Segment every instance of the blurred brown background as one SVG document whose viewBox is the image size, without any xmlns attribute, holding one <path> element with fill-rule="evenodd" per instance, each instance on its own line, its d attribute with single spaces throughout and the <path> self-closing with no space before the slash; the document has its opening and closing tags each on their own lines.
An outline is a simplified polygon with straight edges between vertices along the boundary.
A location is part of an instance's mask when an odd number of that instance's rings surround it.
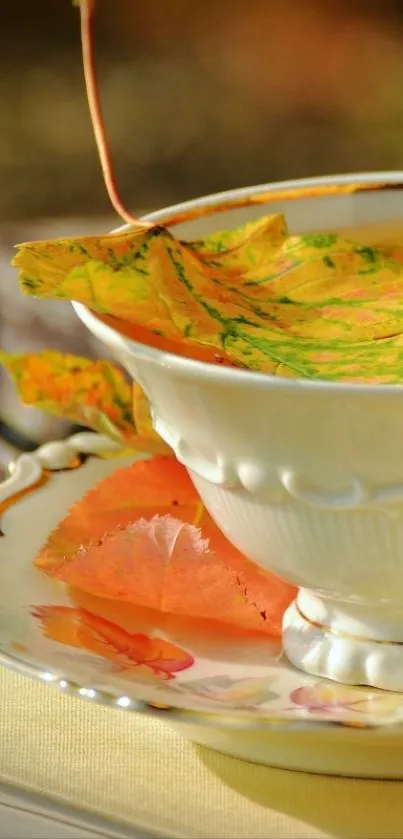
<svg viewBox="0 0 403 839">
<path fill-rule="evenodd" d="M 273 179 L 364 169 L 399 167 L 403 164 L 403 6 L 401 2 L 275 0 L 98 0 L 96 21 L 98 62 L 106 117 L 120 182 L 126 198 L 134 207 L 154 207 L 207 192 Z M 2 0 L 0 11 L 0 213 L 4 220 L 57 215 L 108 213 L 108 208 L 95 155 L 83 89 L 78 34 L 78 12 L 69 0 Z"/>
<path fill-rule="evenodd" d="M 97 58 L 105 113 L 119 181 L 125 201 L 135 210 L 150 209 L 217 190 L 283 178 L 359 170 L 403 168 L 403 6 L 402 2 L 355 2 L 351 0 L 202 0 L 98 0 L 96 19 Z M 82 77 L 77 9 L 72 8 L 71 0 L 0 0 L 0 234 L 2 269 L 0 277 L 1 346 L 23 350 L 49 345 L 85 351 L 95 351 L 65 306 L 20 300 L 13 272 L 5 267 L 15 240 L 109 227 L 114 221 L 102 182 L 93 142 Z M 8 389 L 0 391 L 2 419 L 15 421 L 16 404 Z M 49 434 L 49 425 L 39 427 L 37 416 L 30 411 L 17 420 L 34 435 Z"/>
</svg>

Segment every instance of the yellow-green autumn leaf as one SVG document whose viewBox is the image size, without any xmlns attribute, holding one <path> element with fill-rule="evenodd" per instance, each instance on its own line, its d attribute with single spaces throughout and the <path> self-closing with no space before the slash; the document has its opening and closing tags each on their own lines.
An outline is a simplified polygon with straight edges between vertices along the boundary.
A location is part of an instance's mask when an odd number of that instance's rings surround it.
<svg viewBox="0 0 403 839">
<path fill-rule="evenodd" d="M 403 267 L 399 247 L 375 248 L 364 246 L 332 233 L 288 236 L 283 216 L 276 215 L 260 219 L 234 231 L 225 231 L 194 243 L 180 242 L 164 227 L 144 227 L 120 234 L 52 242 L 22 244 L 13 263 L 19 267 L 22 286 L 27 293 L 39 296 L 79 300 L 98 313 L 112 315 L 172 341 L 191 354 L 192 348 L 206 347 L 238 365 L 276 375 L 358 381 L 403 382 Z"/>
<path fill-rule="evenodd" d="M 15 354 L 0 352 L 0 362 L 6 368 L 14 382 L 23 403 L 105 434 L 128 448 L 147 452 L 168 454 L 170 450 L 144 418 L 147 414 L 148 404 L 143 391 L 136 385 L 136 412 L 141 419 L 140 427 L 136 426 L 133 407 L 133 388 L 119 368 L 105 360 L 92 360 L 56 351 L 47 350 L 37 354 Z"/>
</svg>

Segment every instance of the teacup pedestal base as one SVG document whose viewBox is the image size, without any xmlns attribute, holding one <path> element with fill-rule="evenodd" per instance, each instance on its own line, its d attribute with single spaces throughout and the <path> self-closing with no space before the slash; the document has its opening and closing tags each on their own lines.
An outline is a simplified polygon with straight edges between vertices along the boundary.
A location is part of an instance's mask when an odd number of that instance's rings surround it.
<svg viewBox="0 0 403 839">
<path fill-rule="evenodd" d="M 389 606 L 340 602 L 323 598 L 302 588 L 297 598 L 288 609 L 283 620 L 283 645 L 285 654 L 293 665 L 309 674 L 327 678 L 340 683 L 371 686 L 382 689 L 403 692 L 403 611 L 395 611 Z"/>
</svg>

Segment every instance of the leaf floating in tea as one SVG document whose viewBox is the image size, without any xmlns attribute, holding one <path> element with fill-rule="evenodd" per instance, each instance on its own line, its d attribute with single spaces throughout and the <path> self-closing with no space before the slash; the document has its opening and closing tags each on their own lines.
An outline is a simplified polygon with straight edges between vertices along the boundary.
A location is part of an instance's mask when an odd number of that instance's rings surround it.
<svg viewBox="0 0 403 839">
<path fill-rule="evenodd" d="M 265 572 L 246 559 L 226 540 L 203 507 L 185 468 L 172 458 L 154 458 L 119 470 L 102 482 L 76 504 L 50 537 L 35 560 L 36 566 L 49 575 L 95 596 L 120 601 L 184 616 L 215 620 L 276 636 L 280 634 L 283 613 L 295 594 L 294 588 Z"/>
<path fill-rule="evenodd" d="M 19 267 L 22 289 L 33 296 L 78 300 L 101 314 L 111 315 L 139 327 L 146 328 L 151 338 L 153 334 L 179 346 L 205 347 L 224 360 L 239 360 L 227 351 L 226 338 L 231 342 L 237 318 L 240 326 L 248 323 L 248 308 L 236 287 L 250 265 L 275 255 L 279 242 L 284 240 L 286 234 L 285 221 L 281 215 L 260 219 L 234 231 L 223 231 L 195 244 L 179 242 L 163 227 L 138 228 L 128 232 L 105 236 L 22 244 L 13 264 Z"/>
<path fill-rule="evenodd" d="M 101 360 L 94 361 L 73 355 L 48 350 L 37 354 L 11 354 L 0 351 L 0 361 L 8 371 L 15 383 L 22 402 L 107 435 L 130 448 L 158 453 L 169 452 L 169 448 L 152 429 L 151 420 L 148 424 L 145 419 L 148 408 L 146 397 L 137 385 L 134 398 L 132 386 L 119 368 L 109 362 Z M 142 422 L 137 429 L 133 410 Z"/>
<path fill-rule="evenodd" d="M 20 269 L 20 277 L 23 291 L 34 296 L 78 300 L 101 314 L 110 314 L 167 338 L 224 349 L 219 311 L 223 309 L 225 323 L 234 315 L 225 309 L 230 300 L 225 283 L 221 284 L 217 278 L 222 274 L 227 283 L 237 283 L 251 265 L 276 254 L 278 243 L 285 239 L 285 223 L 282 216 L 271 216 L 234 231 L 225 231 L 194 244 L 177 241 L 167 229 L 157 226 L 104 236 L 28 243 L 18 246 L 19 251 L 12 263 Z M 245 308 L 241 300 L 239 306 Z"/>
<path fill-rule="evenodd" d="M 403 267 L 398 246 L 366 247 L 332 233 L 312 235 L 288 236 L 282 215 L 263 218 L 234 231 L 221 232 L 196 243 L 178 242 L 167 229 L 156 227 L 103 237 L 23 244 L 14 261 L 19 268 L 23 288 L 30 294 L 80 300 L 98 313 L 115 316 L 152 335 L 174 343 L 187 354 L 202 347 L 239 366 L 283 376 L 359 381 L 396 382 L 403 381 Z"/>
</svg>

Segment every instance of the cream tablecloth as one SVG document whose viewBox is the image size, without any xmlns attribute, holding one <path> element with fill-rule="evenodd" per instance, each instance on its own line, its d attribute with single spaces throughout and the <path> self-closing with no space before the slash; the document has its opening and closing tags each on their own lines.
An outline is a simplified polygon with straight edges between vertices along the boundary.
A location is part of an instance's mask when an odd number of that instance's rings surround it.
<svg viewBox="0 0 403 839">
<path fill-rule="evenodd" d="M 161 721 L 98 706 L 57 693 L 52 687 L 38 683 L 0 668 L 0 780 L 18 785 L 138 830 L 148 835 L 211 839 L 310 839 L 337 837 L 341 839 L 403 838 L 403 784 L 398 782 L 361 781 L 321 777 L 259 767 L 192 745 Z"/>
</svg>

